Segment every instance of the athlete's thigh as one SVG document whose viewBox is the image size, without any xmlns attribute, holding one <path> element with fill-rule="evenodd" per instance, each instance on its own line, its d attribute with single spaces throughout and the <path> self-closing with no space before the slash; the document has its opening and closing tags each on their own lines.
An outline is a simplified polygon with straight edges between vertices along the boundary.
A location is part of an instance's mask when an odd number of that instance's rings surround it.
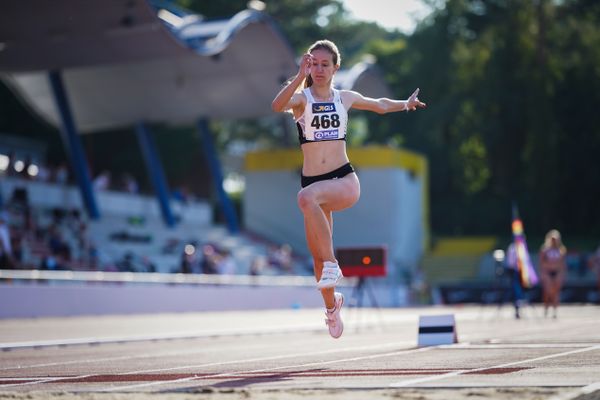
<svg viewBox="0 0 600 400">
<path fill-rule="evenodd" d="M 335 211 L 339 211 L 354 205 L 360 196 L 360 184 L 355 173 L 351 173 L 342 178 L 327 180 L 316 182 L 303 189 L 309 191 L 316 198 L 317 202 L 324 210 Z"/>
</svg>

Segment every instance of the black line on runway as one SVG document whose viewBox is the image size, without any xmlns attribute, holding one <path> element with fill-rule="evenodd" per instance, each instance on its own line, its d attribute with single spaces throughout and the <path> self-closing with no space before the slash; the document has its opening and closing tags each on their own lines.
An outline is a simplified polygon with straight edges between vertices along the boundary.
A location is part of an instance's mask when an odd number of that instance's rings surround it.
<svg viewBox="0 0 600 400">
<path fill-rule="evenodd" d="M 454 327 L 452 326 L 432 326 L 430 327 L 420 327 L 419 330 L 419 334 L 444 333 L 453 333 L 454 331 Z"/>
</svg>

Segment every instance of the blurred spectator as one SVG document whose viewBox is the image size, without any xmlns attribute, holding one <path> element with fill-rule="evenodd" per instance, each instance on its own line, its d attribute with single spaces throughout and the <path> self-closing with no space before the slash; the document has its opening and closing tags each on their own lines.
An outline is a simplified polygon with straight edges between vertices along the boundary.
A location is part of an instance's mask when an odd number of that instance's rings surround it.
<svg viewBox="0 0 600 400">
<path fill-rule="evenodd" d="M 29 170 L 31 165 L 33 164 L 32 159 L 30 155 L 27 155 L 24 160 L 22 165 L 22 169 L 23 170 L 19 171 L 19 176 L 23 179 L 28 180 L 32 178 L 29 174 Z"/>
<path fill-rule="evenodd" d="M 600 295 L 600 246 L 598 246 L 598 247 L 594 253 L 589 257 L 588 261 L 588 265 L 591 270 L 596 274 L 598 294 Z"/>
<path fill-rule="evenodd" d="M 185 274 L 189 274 L 194 273 L 198 270 L 199 266 L 196 248 L 193 244 L 185 244 L 181 257 L 180 268 L 180 272 Z"/>
<path fill-rule="evenodd" d="M 255 276 L 260 275 L 264 273 L 265 269 L 268 268 L 268 261 L 266 256 L 262 255 L 257 255 L 253 260 L 251 264 L 249 274 Z"/>
<path fill-rule="evenodd" d="M 50 169 L 44 164 L 39 163 L 41 164 L 39 165 L 38 166 L 38 172 L 34 179 L 41 182 L 46 182 L 50 181 L 51 178 L 50 173 Z"/>
<path fill-rule="evenodd" d="M 542 287 L 545 316 L 547 316 L 549 307 L 553 307 L 553 318 L 557 318 L 557 310 L 560 299 L 560 294 L 567 270 L 566 259 L 566 255 L 567 251 L 562 242 L 560 232 L 555 229 L 549 231 L 546 235 L 544 243 L 541 248 L 539 256 Z"/>
<path fill-rule="evenodd" d="M 523 295 L 523 289 L 518 266 L 518 260 L 515 243 L 511 243 L 508 247 L 506 254 L 505 263 L 507 275 L 509 275 L 512 301 L 514 307 L 516 320 L 520 318 L 520 311 Z"/>
<path fill-rule="evenodd" d="M 134 272 L 136 271 L 134 263 L 134 256 L 132 252 L 128 251 L 129 252 L 126 252 L 122 259 L 117 263 L 118 270 L 121 272 Z"/>
<path fill-rule="evenodd" d="M 100 265 L 99 260 L 100 256 L 96 244 L 92 241 L 90 239 L 86 254 L 87 258 L 87 269 L 92 270 L 98 270 Z"/>
<path fill-rule="evenodd" d="M 14 188 L 10 201 L 9 199 L 10 206 L 15 208 L 22 209 L 29 207 L 29 197 L 27 189 L 25 186 L 18 186 Z"/>
<path fill-rule="evenodd" d="M 292 265 L 291 246 L 287 244 L 280 245 L 282 246 L 271 248 L 269 256 L 269 264 L 274 267 L 279 271 L 285 273 L 292 273 Z"/>
<path fill-rule="evenodd" d="M 7 205 L 11 209 L 13 213 L 19 216 L 22 221 L 22 224 L 25 229 L 31 232 L 34 228 L 28 192 L 26 187 L 15 187 L 13 191 L 12 195 Z"/>
<path fill-rule="evenodd" d="M 188 197 L 186 189 L 183 187 L 178 187 L 174 189 L 173 189 L 171 193 L 172 198 L 177 201 L 181 202 L 184 205 L 188 203 Z"/>
<path fill-rule="evenodd" d="M 219 274 L 226 275 L 232 275 L 236 273 L 236 264 L 234 259 L 230 250 L 225 249 L 221 253 L 220 257 L 218 258 L 217 265 L 217 269 Z"/>
<path fill-rule="evenodd" d="M 13 266 L 13 262 L 12 258 L 13 256 L 12 249 L 11 240 L 8 223 L 8 215 L 6 211 L 0 211 L 0 269 L 11 269 Z"/>
<path fill-rule="evenodd" d="M 68 169 L 65 163 L 61 162 L 56 168 L 54 172 L 54 181 L 59 184 L 67 184 L 69 179 L 69 174 Z"/>
<path fill-rule="evenodd" d="M 48 244 L 50 251 L 53 256 L 61 256 L 65 260 L 70 260 L 71 252 L 69 245 L 64 241 L 61 231 L 57 225 L 52 225 L 49 230 Z"/>
<path fill-rule="evenodd" d="M 25 252 L 23 244 L 25 239 L 24 240 L 24 235 L 26 235 L 26 231 L 22 229 L 14 229 L 11 238 L 13 268 L 18 269 L 22 269 L 25 261 Z"/>
<path fill-rule="evenodd" d="M 427 304 L 430 302 L 429 293 L 429 287 L 424 273 L 422 264 L 418 264 L 414 272 L 411 276 L 410 280 L 411 298 L 413 303 L 420 304 Z"/>
<path fill-rule="evenodd" d="M 141 262 L 143 270 L 142 272 L 153 273 L 157 272 L 157 270 L 156 266 L 152 261 L 151 259 L 146 256 L 143 256 Z"/>
<path fill-rule="evenodd" d="M 85 222 L 81 221 L 79 224 L 73 227 L 74 236 L 77 244 L 78 256 L 79 265 L 85 269 L 96 269 L 91 267 L 91 257 L 92 253 L 91 248 L 91 241 L 89 236 L 88 227 Z"/>
<path fill-rule="evenodd" d="M 127 172 L 123 174 L 122 181 L 122 187 L 125 192 L 132 194 L 137 194 L 139 191 L 139 186 L 137 181 L 133 176 L 133 175 Z"/>
<path fill-rule="evenodd" d="M 64 258 L 60 255 L 56 255 L 48 254 L 42 259 L 40 264 L 39 269 L 44 270 L 64 270 L 68 269 L 65 263 Z"/>
<path fill-rule="evenodd" d="M 8 163 L 6 171 L 8 176 L 13 176 L 17 175 L 17 171 L 15 170 L 15 166 L 16 160 L 17 162 L 16 156 L 14 151 L 10 151 L 8 155 Z"/>
<path fill-rule="evenodd" d="M 216 274 L 219 272 L 217 268 L 217 254 L 215 248 L 211 244 L 207 244 L 202 247 L 202 251 L 201 270 L 203 274 Z"/>
<path fill-rule="evenodd" d="M 94 179 L 93 183 L 94 189 L 99 190 L 107 190 L 110 188 L 111 182 L 111 174 L 109 171 L 105 170 Z"/>
<path fill-rule="evenodd" d="M 180 239 L 176 238 L 168 238 L 165 244 L 162 248 L 162 253 L 165 254 L 177 254 L 180 243 Z"/>
</svg>

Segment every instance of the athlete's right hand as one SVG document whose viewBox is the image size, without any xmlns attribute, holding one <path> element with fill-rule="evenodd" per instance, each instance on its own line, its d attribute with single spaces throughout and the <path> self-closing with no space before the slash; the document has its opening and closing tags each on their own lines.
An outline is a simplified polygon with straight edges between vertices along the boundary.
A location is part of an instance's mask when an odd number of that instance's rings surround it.
<svg viewBox="0 0 600 400">
<path fill-rule="evenodd" d="M 310 73 L 313 61 L 313 56 L 309 53 L 305 53 L 302 57 L 300 62 L 298 75 L 303 78 L 307 77 Z"/>
</svg>

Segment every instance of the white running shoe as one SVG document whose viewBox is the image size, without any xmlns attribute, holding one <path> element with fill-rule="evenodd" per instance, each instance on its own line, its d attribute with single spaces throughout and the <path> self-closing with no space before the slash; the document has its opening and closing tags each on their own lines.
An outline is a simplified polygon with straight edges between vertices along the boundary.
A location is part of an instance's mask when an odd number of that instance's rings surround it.
<svg viewBox="0 0 600 400">
<path fill-rule="evenodd" d="M 317 289 L 324 289 L 331 288 L 335 287 L 337 283 L 343 276 L 342 272 L 337 263 L 326 261 L 325 260 L 321 278 L 317 284 Z"/>
<path fill-rule="evenodd" d="M 338 292 L 334 292 L 335 305 L 332 311 L 325 311 L 326 319 L 325 321 L 328 328 L 331 336 L 336 339 L 342 335 L 344 326 L 341 317 L 340 313 L 344 302 L 344 296 Z"/>
</svg>

